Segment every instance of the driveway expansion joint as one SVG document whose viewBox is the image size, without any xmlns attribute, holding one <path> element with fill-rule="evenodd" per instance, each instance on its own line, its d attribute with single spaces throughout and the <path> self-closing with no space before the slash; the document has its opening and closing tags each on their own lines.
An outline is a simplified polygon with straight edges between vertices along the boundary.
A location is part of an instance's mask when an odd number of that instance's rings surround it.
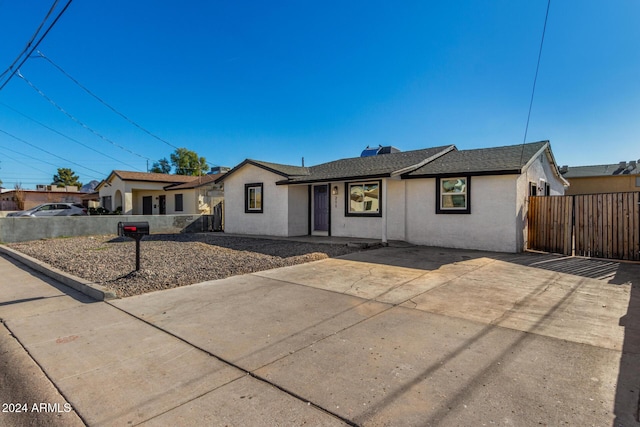
<svg viewBox="0 0 640 427">
<path fill-rule="evenodd" d="M 316 403 L 304 398 L 296 393 L 281 386 L 273 382 L 268 379 L 242 367 L 231 361 L 214 354 L 209 351 L 194 344 L 181 337 L 150 322 L 110 303 L 109 301 L 103 301 L 107 304 L 135 319 L 136 319 L 192 347 L 225 364 L 242 372 L 246 375 L 277 389 L 298 400 L 312 406 L 316 409 L 338 419 L 348 425 L 354 427 L 359 427 L 358 425 L 338 414 L 323 407 Z M 227 383 L 228 384 L 241 378 L 241 376 Z M 214 390 L 209 390 L 205 395 Z M 364 300 L 361 304 L 368 302 Z"/>
</svg>

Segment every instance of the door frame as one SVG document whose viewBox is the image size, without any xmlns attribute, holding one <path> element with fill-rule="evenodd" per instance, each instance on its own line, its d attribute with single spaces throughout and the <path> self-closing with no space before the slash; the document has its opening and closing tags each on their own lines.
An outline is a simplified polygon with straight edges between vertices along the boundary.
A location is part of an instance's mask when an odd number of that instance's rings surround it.
<svg viewBox="0 0 640 427">
<path fill-rule="evenodd" d="M 153 196 L 143 196 L 142 199 L 142 214 L 145 215 L 153 215 Z M 148 212 L 145 212 L 145 211 L 146 206 L 147 207 L 152 211 Z M 144 202 L 148 201 L 151 203 L 147 203 L 148 207 Z"/>
<path fill-rule="evenodd" d="M 310 216 L 309 220 L 310 226 L 310 235 L 325 236 L 331 236 L 331 208 L 330 185 L 329 183 L 325 184 L 309 185 L 310 198 L 309 203 L 309 210 Z M 315 188 L 325 187 L 326 191 L 327 213 L 326 211 L 327 231 L 315 230 Z"/>
<path fill-rule="evenodd" d="M 158 203 L 159 213 L 161 215 L 166 215 L 166 195 L 160 195 L 158 199 Z"/>
</svg>

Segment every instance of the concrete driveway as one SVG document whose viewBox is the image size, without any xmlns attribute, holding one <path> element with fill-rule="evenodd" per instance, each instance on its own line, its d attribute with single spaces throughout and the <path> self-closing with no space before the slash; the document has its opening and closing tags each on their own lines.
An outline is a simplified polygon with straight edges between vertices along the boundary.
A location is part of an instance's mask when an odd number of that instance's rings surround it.
<svg viewBox="0 0 640 427">
<path fill-rule="evenodd" d="M 20 308 L 0 305 L 0 317 L 87 424 L 114 425 L 122 424 L 167 425 L 201 424 L 256 425 L 346 424 L 371 426 L 386 425 L 532 425 L 639 425 L 640 367 L 640 265 L 533 254 L 514 255 L 420 247 L 392 247 L 355 253 L 344 257 L 246 275 L 104 303 L 59 299 L 57 310 L 22 293 Z M 0 300 L 11 298 L 8 284 L 0 278 Z"/>
</svg>

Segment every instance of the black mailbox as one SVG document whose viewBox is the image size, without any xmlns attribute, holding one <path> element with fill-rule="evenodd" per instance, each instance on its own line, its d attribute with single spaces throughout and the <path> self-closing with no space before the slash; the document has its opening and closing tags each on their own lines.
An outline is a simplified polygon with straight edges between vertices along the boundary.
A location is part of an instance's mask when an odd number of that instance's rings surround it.
<svg viewBox="0 0 640 427">
<path fill-rule="evenodd" d="M 118 236 L 130 237 L 136 239 L 138 239 L 145 235 L 149 235 L 149 222 L 118 222 Z"/>
<path fill-rule="evenodd" d="M 149 234 L 149 222 L 118 222 L 118 236 L 124 237 L 128 237 L 132 238 L 136 240 L 136 271 L 140 270 L 140 242 L 143 237 Z"/>
</svg>

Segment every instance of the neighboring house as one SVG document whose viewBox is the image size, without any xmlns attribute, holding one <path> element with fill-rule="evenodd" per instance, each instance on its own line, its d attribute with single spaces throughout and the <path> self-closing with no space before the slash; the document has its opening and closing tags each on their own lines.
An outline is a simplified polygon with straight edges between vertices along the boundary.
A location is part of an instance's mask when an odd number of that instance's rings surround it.
<svg viewBox="0 0 640 427">
<path fill-rule="evenodd" d="M 473 150 L 458 150 L 454 145 L 337 160 L 312 167 L 291 166 L 247 159 L 216 181 L 225 185 L 225 232 L 230 233 L 280 236 L 323 235 L 398 240 L 425 245 L 513 252 L 522 251 L 525 246 L 527 203 L 530 192 L 562 195 L 567 184 L 559 173 L 548 141 L 521 145 Z"/>
<path fill-rule="evenodd" d="M 82 203 L 85 193 L 78 191 L 78 187 L 72 186 L 65 187 L 47 186 L 38 186 L 39 190 L 30 190 L 24 189 L 3 191 L 0 195 L 0 210 L 26 210 L 31 209 L 41 204 L 58 202 L 65 203 Z"/>
<path fill-rule="evenodd" d="M 617 164 L 586 166 L 563 166 L 560 170 L 563 176 L 572 185 L 566 190 L 566 195 L 592 194 L 598 193 L 629 192 L 640 191 L 640 160 L 627 162 L 621 162 Z"/>
<path fill-rule="evenodd" d="M 99 194 L 102 207 L 110 211 L 120 211 L 124 214 L 162 215 L 167 214 L 208 214 L 222 198 L 222 188 L 214 182 L 221 175 L 190 176 L 113 170 L 109 176 L 96 187 Z"/>
</svg>

